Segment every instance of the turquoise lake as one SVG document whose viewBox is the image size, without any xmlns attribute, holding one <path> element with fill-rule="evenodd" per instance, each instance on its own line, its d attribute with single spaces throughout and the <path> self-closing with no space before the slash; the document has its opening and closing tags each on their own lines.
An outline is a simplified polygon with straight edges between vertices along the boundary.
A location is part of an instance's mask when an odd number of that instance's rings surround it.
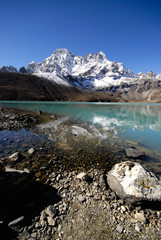
<svg viewBox="0 0 161 240">
<path fill-rule="evenodd" d="M 65 102 L 33 102 L 1 101 L 0 106 L 35 112 L 39 110 L 46 114 L 58 116 L 55 119 L 39 124 L 35 130 L 27 131 L 23 129 L 20 132 L 0 131 L 0 140 L 3 144 L 3 139 L 5 138 L 13 140 L 17 136 L 21 136 L 20 139 L 24 141 L 29 136 L 36 144 L 39 140 L 39 136 L 44 142 L 52 140 L 60 145 L 65 143 L 67 148 L 69 149 L 74 147 L 76 142 L 79 144 L 79 141 L 86 141 L 88 138 L 88 142 L 92 151 L 99 146 L 106 146 L 112 143 L 111 148 L 112 146 L 116 149 L 118 145 L 118 151 L 125 149 L 125 148 L 134 146 L 145 153 L 147 157 L 141 161 L 149 166 L 160 175 L 161 171 L 161 104 L 133 103 L 87 103 Z M 3 155 L 3 150 L 0 151 L 0 156 Z"/>
</svg>

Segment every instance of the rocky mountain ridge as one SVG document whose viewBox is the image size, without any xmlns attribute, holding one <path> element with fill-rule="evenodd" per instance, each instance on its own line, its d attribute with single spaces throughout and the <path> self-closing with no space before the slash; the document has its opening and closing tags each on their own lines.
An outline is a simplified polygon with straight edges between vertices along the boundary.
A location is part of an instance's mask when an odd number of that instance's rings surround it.
<svg viewBox="0 0 161 240">
<path fill-rule="evenodd" d="M 22 67 L 18 70 L 12 66 L 4 67 L 0 68 L 0 72 L 5 72 L 20 73 L 23 75 L 31 76 L 35 76 L 45 80 L 47 80 L 54 84 L 68 88 L 78 88 L 82 90 L 87 90 L 91 92 L 95 92 L 106 93 L 114 95 L 114 100 L 119 101 L 140 101 L 161 102 L 161 73 L 157 75 L 151 71 L 150 71 L 145 74 L 141 73 L 141 72 L 136 75 L 129 69 L 125 68 L 123 64 L 115 61 L 113 62 L 108 60 L 103 52 L 101 52 L 94 54 L 90 53 L 84 57 L 80 56 L 74 56 L 72 52 L 71 52 L 66 49 L 56 49 L 51 56 L 47 58 L 41 63 L 37 63 L 33 62 L 29 63 L 28 68 Z M 95 98 L 92 100 L 96 100 Z"/>
<path fill-rule="evenodd" d="M 127 83 L 128 85 L 147 78 L 153 80 L 161 80 L 161 74 L 156 75 L 151 71 L 145 74 L 139 72 L 136 76 L 130 69 L 124 67 L 122 63 L 114 61 L 114 62 L 107 60 L 105 54 L 101 51 L 95 54 L 90 53 L 83 58 L 82 56 L 74 56 L 72 52 L 65 49 L 56 49 L 51 56 L 47 58 L 41 63 L 30 62 L 27 68 L 22 67 L 18 70 L 12 66 L 0 68 L 0 71 L 27 73 L 33 74 L 50 80 L 54 79 L 54 76 L 60 76 L 66 80 L 69 84 L 83 88 L 101 89 L 107 87 L 116 86 L 120 86 L 120 84 Z"/>
</svg>

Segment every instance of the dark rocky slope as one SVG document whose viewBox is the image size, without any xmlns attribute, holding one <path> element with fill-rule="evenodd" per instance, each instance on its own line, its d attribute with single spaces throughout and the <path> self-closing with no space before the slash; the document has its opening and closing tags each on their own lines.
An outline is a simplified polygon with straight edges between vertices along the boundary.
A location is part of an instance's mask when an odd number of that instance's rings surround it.
<svg viewBox="0 0 161 240">
<path fill-rule="evenodd" d="M 88 102 L 92 101 L 113 102 L 161 102 L 161 80 L 148 78 L 147 76 L 134 82 L 124 83 L 120 84 L 120 86 L 115 86 L 106 88 L 96 89 L 83 89 L 67 84 L 68 86 L 60 84 L 53 80 L 53 81 L 30 74 L 24 74 L 9 72 L 0 72 L 0 100 L 4 100 L 37 101 L 80 101 Z"/>
<path fill-rule="evenodd" d="M 52 101 L 61 100 L 65 101 L 73 99 L 73 98 L 76 94 L 80 94 L 79 90 L 73 87 L 69 88 L 50 81 L 33 75 L 16 73 L 4 72 L 0 72 L 0 100 L 27 100 L 48 101 Z"/>
<path fill-rule="evenodd" d="M 117 101 L 113 97 L 111 92 L 99 92 L 84 90 L 84 91 L 79 88 L 73 86 L 69 87 L 65 86 L 66 85 L 61 85 L 55 82 L 29 74 L 24 74 L 9 72 L 0 72 L 0 100 L 6 100 L 35 101 Z"/>
</svg>

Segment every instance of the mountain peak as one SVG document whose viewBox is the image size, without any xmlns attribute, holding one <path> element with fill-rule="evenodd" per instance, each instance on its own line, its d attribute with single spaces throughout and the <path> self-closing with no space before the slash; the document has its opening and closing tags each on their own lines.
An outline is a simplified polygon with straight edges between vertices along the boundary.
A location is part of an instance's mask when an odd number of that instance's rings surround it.
<svg viewBox="0 0 161 240">
<path fill-rule="evenodd" d="M 125 68 L 122 63 L 113 62 L 106 59 L 105 54 L 101 51 L 95 54 L 91 53 L 87 54 L 84 58 L 81 56 L 74 56 L 72 52 L 64 48 L 60 49 L 56 49 L 51 56 L 45 59 L 42 63 L 36 64 L 32 61 L 28 66 L 28 72 L 33 73 L 52 73 L 52 75 L 56 75 L 64 77 L 70 76 L 78 79 L 82 79 L 83 83 L 83 88 L 94 84 L 95 87 L 102 86 L 102 82 L 103 80 L 103 85 L 107 86 L 111 81 L 120 79 L 123 77 L 135 77 L 135 74 L 128 69 Z"/>
</svg>

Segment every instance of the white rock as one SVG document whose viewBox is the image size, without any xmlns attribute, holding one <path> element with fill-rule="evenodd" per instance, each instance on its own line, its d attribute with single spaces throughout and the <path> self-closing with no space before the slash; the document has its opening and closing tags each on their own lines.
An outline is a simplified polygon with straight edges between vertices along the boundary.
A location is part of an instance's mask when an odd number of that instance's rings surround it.
<svg viewBox="0 0 161 240">
<path fill-rule="evenodd" d="M 8 157 L 10 160 L 16 162 L 14 161 L 18 161 L 24 158 L 24 157 L 21 153 L 17 152 L 13 154 Z"/>
<path fill-rule="evenodd" d="M 22 216 L 18 218 L 8 224 L 8 226 L 10 226 L 15 225 L 24 220 L 24 216 Z"/>
<path fill-rule="evenodd" d="M 78 197 L 78 201 L 83 202 L 86 200 L 84 196 L 80 195 Z"/>
<path fill-rule="evenodd" d="M 47 217 L 47 219 L 49 226 L 55 226 L 56 225 L 56 221 L 50 217 Z"/>
<path fill-rule="evenodd" d="M 116 231 L 117 231 L 121 234 L 122 233 L 124 228 L 123 227 L 122 225 L 118 225 L 116 229 Z"/>
<path fill-rule="evenodd" d="M 55 207 L 51 205 L 49 205 L 45 211 L 45 213 L 51 217 L 52 218 L 53 218 L 57 215 L 57 211 Z"/>
<path fill-rule="evenodd" d="M 138 232 L 140 232 L 140 228 L 138 224 L 138 222 L 135 226 L 135 230 Z"/>
<path fill-rule="evenodd" d="M 30 148 L 28 151 L 28 154 L 33 154 L 35 152 L 34 148 Z"/>
<path fill-rule="evenodd" d="M 146 219 L 143 211 L 139 213 L 137 212 L 134 216 L 135 220 L 139 221 L 143 223 L 146 223 Z"/>
<path fill-rule="evenodd" d="M 125 206 L 122 205 L 121 208 L 124 213 L 126 210 Z"/>
<path fill-rule="evenodd" d="M 81 180 L 85 178 L 86 174 L 85 172 L 83 172 L 79 173 L 76 177 L 77 179 L 81 179 Z"/>
<path fill-rule="evenodd" d="M 127 161 L 115 165 L 112 170 L 108 173 L 107 177 L 108 183 L 111 189 L 121 198 L 131 203 L 133 203 L 145 200 L 152 201 L 157 201 L 155 200 L 161 201 L 161 182 L 153 173 L 148 171 L 144 168 L 138 163 L 129 161 Z"/>
</svg>

